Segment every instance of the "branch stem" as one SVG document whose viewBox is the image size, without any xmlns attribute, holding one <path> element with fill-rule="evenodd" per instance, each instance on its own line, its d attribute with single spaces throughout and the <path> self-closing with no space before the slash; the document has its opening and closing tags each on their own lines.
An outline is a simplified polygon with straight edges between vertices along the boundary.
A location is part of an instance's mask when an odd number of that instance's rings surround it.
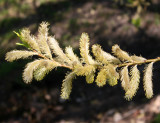
<svg viewBox="0 0 160 123">
<path fill-rule="evenodd" d="M 155 58 L 157 59 L 151 59 L 145 60 L 141 62 L 139 62 L 127 63 L 119 64 L 118 67 L 122 67 L 127 66 L 137 65 L 146 64 L 147 63 L 160 61 L 160 57 Z"/>
<path fill-rule="evenodd" d="M 45 56 L 44 55 L 39 53 L 35 50 L 32 51 L 37 53 L 39 57 L 49 60 L 53 60 L 51 61 L 58 63 L 59 65 L 59 63 L 54 60 L 55 59 L 50 59 Z M 64 67 L 72 70 L 73 68 L 69 66 L 62 64 L 60 64 L 60 68 L 61 67 Z"/>
</svg>

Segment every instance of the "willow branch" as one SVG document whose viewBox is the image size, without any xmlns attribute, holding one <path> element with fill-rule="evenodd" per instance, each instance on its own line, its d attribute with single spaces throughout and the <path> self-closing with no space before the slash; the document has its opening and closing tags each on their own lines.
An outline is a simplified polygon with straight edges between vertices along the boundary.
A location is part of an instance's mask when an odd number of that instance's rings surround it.
<svg viewBox="0 0 160 123">
<path fill-rule="evenodd" d="M 127 63 L 119 64 L 118 67 L 122 67 L 127 66 L 137 65 L 146 64 L 147 63 L 160 61 L 160 57 L 155 58 L 157 59 L 149 59 L 141 62 L 137 62 Z"/>
</svg>

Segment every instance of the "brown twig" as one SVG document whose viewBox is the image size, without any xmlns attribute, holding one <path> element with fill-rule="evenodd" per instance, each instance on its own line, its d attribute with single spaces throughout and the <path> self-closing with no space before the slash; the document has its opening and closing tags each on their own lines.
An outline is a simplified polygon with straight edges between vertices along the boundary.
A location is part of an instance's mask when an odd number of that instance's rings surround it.
<svg viewBox="0 0 160 123">
<path fill-rule="evenodd" d="M 42 54 L 39 53 L 35 50 L 32 51 L 37 53 L 39 57 L 49 60 L 50 60 L 59 64 L 59 63 L 54 60 L 53 58 L 51 59 L 50 59 L 46 57 Z M 69 66 L 62 64 L 60 64 L 60 67 L 64 67 L 72 70 L 73 68 Z"/>
</svg>

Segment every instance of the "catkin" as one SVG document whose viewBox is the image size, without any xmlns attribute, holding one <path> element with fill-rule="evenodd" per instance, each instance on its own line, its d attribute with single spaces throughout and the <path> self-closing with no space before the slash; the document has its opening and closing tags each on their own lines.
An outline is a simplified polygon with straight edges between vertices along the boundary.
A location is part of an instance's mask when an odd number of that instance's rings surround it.
<svg viewBox="0 0 160 123">
<path fill-rule="evenodd" d="M 115 46 L 112 46 L 112 50 L 113 54 L 123 61 L 126 61 L 133 62 L 133 61 L 127 52 L 124 51 L 120 49 L 121 48 L 117 45 L 113 45 Z"/>
<path fill-rule="evenodd" d="M 138 89 L 140 80 L 140 73 L 137 67 L 137 65 L 136 65 L 132 67 L 130 73 L 131 77 L 130 78 L 130 88 L 126 91 L 125 96 L 125 97 L 127 100 L 131 100 L 133 97 L 133 95 L 134 97 Z"/>
<path fill-rule="evenodd" d="M 93 45 L 92 47 L 92 51 L 95 56 L 96 60 L 97 60 L 102 63 L 107 65 L 108 64 L 110 63 L 117 64 L 121 63 L 120 60 L 108 53 L 102 50 L 100 45 Z"/>
<path fill-rule="evenodd" d="M 9 61 L 10 62 L 14 61 L 15 60 L 21 59 L 25 59 L 29 57 L 34 55 L 38 55 L 38 53 L 31 51 L 15 50 L 11 51 L 6 54 L 5 60 Z"/>
<path fill-rule="evenodd" d="M 152 78 L 153 64 L 155 62 L 152 62 L 147 65 L 146 66 L 144 71 L 144 75 L 143 82 L 145 94 L 147 98 L 151 98 L 153 95 L 153 91 Z"/>
<path fill-rule="evenodd" d="M 129 88 L 130 86 L 130 80 L 128 72 L 128 66 L 126 66 L 120 71 L 120 75 L 121 85 L 126 92 Z"/>
<path fill-rule="evenodd" d="M 72 72 L 67 75 L 66 76 L 64 80 L 63 80 L 61 92 L 61 98 L 64 99 L 69 99 L 70 94 L 72 89 L 72 82 L 76 75 L 74 72 Z"/>
<path fill-rule="evenodd" d="M 80 54 L 81 56 L 85 62 L 85 63 L 90 64 L 94 64 L 95 62 L 91 56 L 90 57 L 89 50 L 89 37 L 87 33 L 82 33 L 80 40 Z"/>
<path fill-rule="evenodd" d="M 41 51 L 41 53 L 43 53 L 47 58 L 52 59 L 52 55 L 48 45 L 47 43 L 48 37 L 48 26 L 49 24 L 45 22 L 42 22 L 40 25 L 39 29 L 38 30 L 37 42 Z"/>
</svg>

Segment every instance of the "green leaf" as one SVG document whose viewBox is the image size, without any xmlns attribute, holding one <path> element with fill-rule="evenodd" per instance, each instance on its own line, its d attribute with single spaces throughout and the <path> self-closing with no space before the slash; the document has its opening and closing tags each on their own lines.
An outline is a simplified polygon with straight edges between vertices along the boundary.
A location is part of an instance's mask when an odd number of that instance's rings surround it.
<svg viewBox="0 0 160 123">
<path fill-rule="evenodd" d="M 134 17 L 131 21 L 132 24 L 138 28 L 140 27 L 141 23 L 141 19 L 139 18 L 134 19 Z"/>
<path fill-rule="evenodd" d="M 16 43 L 16 45 L 23 46 L 27 48 L 28 49 L 32 49 L 29 45 L 23 38 L 20 33 L 19 33 L 15 31 L 13 31 L 20 39 L 22 42 L 23 43 Z"/>
<path fill-rule="evenodd" d="M 23 46 L 25 47 L 26 46 L 22 43 L 16 43 L 16 45 Z"/>
</svg>

